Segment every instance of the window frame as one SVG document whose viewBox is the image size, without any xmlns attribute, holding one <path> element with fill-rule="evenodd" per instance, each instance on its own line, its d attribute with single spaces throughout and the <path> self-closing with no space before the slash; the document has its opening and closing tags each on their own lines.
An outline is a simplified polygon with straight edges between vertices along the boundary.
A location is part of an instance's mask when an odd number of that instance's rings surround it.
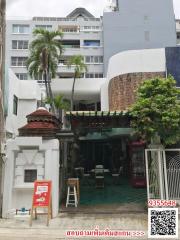
<svg viewBox="0 0 180 240">
<path fill-rule="evenodd" d="M 29 41 L 27 40 L 12 40 L 12 49 L 15 50 L 28 50 L 29 46 Z M 22 46 L 21 48 L 19 47 Z"/>
<path fill-rule="evenodd" d="M 38 172 L 36 168 L 30 169 L 26 169 L 28 168 L 24 169 L 24 183 L 32 183 L 37 180 Z M 28 173 L 30 175 L 25 175 Z M 33 174 L 32 174 L 33 170 L 34 172 Z M 35 173 L 35 175 L 33 175 L 34 173 Z M 31 178 L 32 176 L 32 180 Z"/>
<path fill-rule="evenodd" d="M 30 32 L 30 25 L 28 24 L 13 24 L 12 27 L 12 33 L 15 34 L 29 34 Z M 17 28 L 17 31 L 14 31 L 15 28 Z M 28 30 L 26 31 L 22 30 L 24 31 L 21 30 L 24 29 Z"/>
<path fill-rule="evenodd" d="M 28 58 L 28 57 L 15 56 L 11 56 L 11 66 L 14 67 L 26 67 L 25 61 L 26 62 Z"/>
<path fill-rule="evenodd" d="M 13 114 L 17 116 L 18 108 L 18 97 L 15 95 L 13 95 Z"/>
</svg>

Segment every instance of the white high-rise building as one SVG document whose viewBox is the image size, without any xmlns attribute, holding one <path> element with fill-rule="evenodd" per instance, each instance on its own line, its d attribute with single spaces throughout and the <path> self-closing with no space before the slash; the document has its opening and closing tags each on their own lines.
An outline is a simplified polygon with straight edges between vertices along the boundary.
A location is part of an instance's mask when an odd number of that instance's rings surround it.
<svg viewBox="0 0 180 240">
<path fill-rule="evenodd" d="M 61 30 L 64 34 L 62 42 L 65 50 L 61 59 L 59 63 L 58 72 L 57 74 L 58 78 L 73 78 L 73 69 L 68 68 L 66 64 L 69 58 L 74 55 L 83 55 L 85 63 L 87 64 L 88 70 L 85 74 L 86 78 L 103 78 L 103 49 L 102 26 L 102 22 L 101 18 L 96 18 L 85 9 L 83 8 L 77 8 L 67 16 L 63 18 L 61 17 L 57 18 L 53 17 L 35 17 L 31 20 L 7 20 L 7 64 L 11 67 L 13 71 L 20 80 L 25 80 L 29 78 L 27 72 L 25 64 L 29 53 L 28 48 L 30 43 L 33 38 L 32 33 L 35 28 L 41 28 L 49 30 Z"/>
<path fill-rule="evenodd" d="M 33 38 L 33 30 L 36 28 L 42 28 L 50 30 L 61 30 L 64 34 L 62 42 L 65 50 L 60 60 L 58 68 L 56 81 L 52 81 L 52 89 L 55 94 L 62 94 L 69 99 L 72 87 L 73 68 L 68 68 L 67 63 L 69 58 L 74 55 L 83 55 L 87 66 L 87 70 L 82 79 L 76 82 L 75 100 L 77 104 L 91 104 L 89 108 L 77 107 L 76 110 L 97 110 L 100 105 L 100 99 L 99 92 L 101 87 L 105 80 L 109 60 L 114 55 L 122 51 L 131 50 L 159 48 L 174 46 L 179 43 L 180 31 L 179 19 L 175 24 L 175 17 L 173 9 L 173 0 L 157 0 L 156 4 L 152 4 L 152 0 L 113 0 L 108 12 L 104 12 L 103 17 L 97 18 L 83 8 L 77 8 L 65 17 L 35 17 L 30 20 L 7 20 L 7 26 L 6 59 L 7 59 L 6 66 L 9 66 L 20 80 L 25 80 L 29 78 L 25 64 L 29 53 L 29 45 Z M 38 82 L 42 82 L 41 78 Z M 94 107 L 91 107 L 92 102 Z"/>
</svg>

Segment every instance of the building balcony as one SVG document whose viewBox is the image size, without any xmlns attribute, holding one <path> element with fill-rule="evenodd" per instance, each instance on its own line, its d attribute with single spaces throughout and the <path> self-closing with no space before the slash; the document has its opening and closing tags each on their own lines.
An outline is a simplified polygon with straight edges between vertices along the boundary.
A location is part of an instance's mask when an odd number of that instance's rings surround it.
<svg viewBox="0 0 180 240">
<path fill-rule="evenodd" d="M 74 69 L 75 70 L 73 66 L 69 67 L 66 65 L 60 63 L 58 66 L 58 72 L 61 73 L 74 73 Z"/>
<path fill-rule="evenodd" d="M 64 47 L 64 50 L 63 55 L 67 56 L 71 56 L 80 54 L 80 47 L 74 46 L 70 46 L 72 47 Z"/>
</svg>

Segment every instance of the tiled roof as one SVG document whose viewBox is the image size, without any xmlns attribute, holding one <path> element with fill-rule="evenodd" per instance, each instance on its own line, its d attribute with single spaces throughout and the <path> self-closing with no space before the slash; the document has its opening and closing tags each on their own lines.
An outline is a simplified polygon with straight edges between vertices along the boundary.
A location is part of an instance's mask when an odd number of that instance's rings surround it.
<svg viewBox="0 0 180 240">
<path fill-rule="evenodd" d="M 28 115 L 27 114 L 27 119 L 28 123 L 24 126 L 18 129 L 19 131 L 19 135 L 22 136 L 40 136 L 50 138 L 55 137 L 57 130 L 61 128 L 61 124 L 59 120 L 56 117 L 56 116 L 50 113 L 45 109 L 43 108 L 39 108 L 39 109 Z"/>
<path fill-rule="evenodd" d="M 45 109 L 41 108 L 38 109 L 25 117 L 34 116 L 55 116 L 53 114 L 49 112 Z"/>
<path fill-rule="evenodd" d="M 23 129 L 58 129 L 53 123 L 47 122 L 29 122 L 29 123 L 22 127 L 20 128 Z"/>
</svg>

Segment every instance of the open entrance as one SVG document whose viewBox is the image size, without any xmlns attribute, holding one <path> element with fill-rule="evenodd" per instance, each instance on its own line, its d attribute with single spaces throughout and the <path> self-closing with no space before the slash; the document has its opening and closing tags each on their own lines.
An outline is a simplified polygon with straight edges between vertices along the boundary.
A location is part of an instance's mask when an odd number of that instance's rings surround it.
<svg viewBox="0 0 180 240">
<path fill-rule="evenodd" d="M 113 139 L 109 139 L 102 141 L 84 141 L 80 143 L 80 152 L 82 161 L 75 169 L 75 176 L 81 179 L 81 196 L 80 203 L 83 205 L 94 205 L 103 204 L 107 205 L 111 204 L 119 204 L 123 205 L 131 203 L 132 205 L 137 206 L 145 203 L 146 199 L 145 167 L 142 161 L 144 161 L 143 156 L 144 146 L 139 146 L 134 148 L 131 144 L 128 136 L 124 136 Z M 131 159 L 135 158 L 136 162 Z"/>
<path fill-rule="evenodd" d="M 122 112 L 117 113 L 88 112 L 78 112 L 72 113 L 72 112 L 67 115 L 71 123 L 72 128 L 74 131 L 74 140 L 68 144 L 69 153 L 67 159 L 66 178 L 79 178 L 80 182 L 80 207 L 83 208 L 97 209 L 104 207 L 105 210 L 109 209 L 113 210 L 113 206 L 122 210 L 126 207 L 128 211 L 144 210 L 146 199 L 147 201 L 146 187 L 146 183 L 144 155 L 144 150 L 145 146 L 143 142 L 132 142 L 130 135 L 132 130 L 129 127 L 129 119 L 127 115 Z"/>
</svg>

